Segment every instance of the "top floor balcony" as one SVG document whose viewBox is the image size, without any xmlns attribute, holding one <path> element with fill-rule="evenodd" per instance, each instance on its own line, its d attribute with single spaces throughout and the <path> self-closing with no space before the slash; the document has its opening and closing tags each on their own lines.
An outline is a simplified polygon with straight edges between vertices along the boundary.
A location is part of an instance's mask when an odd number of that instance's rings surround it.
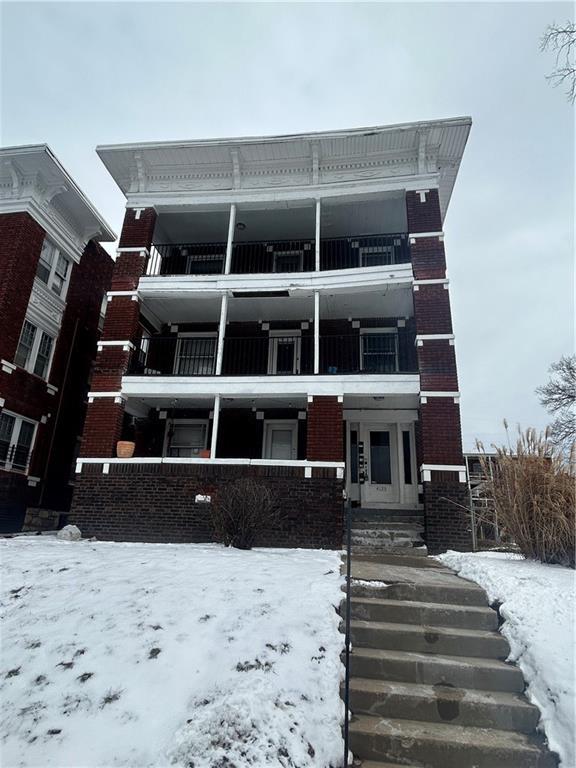
<svg viewBox="0 0 576 768">
<path fill-rule="evenodd" d="M 363 235 L 344 238 L 325 239 L 320 241 L 319 267 L 320 271 L 357 268 L 410 263 L 410 256 L 407 233 L 381 235 Z M 240 243 L 233 245 L 230 269 L 230 274 L 298 273 L 315 271 L 315 240 L 272 240 Z M 146 274 L 150 276 L 205 275 L 225 274 L 227 243 L 206 243 L 158 244 L 153 247 Z"/>
<path fill-rule="evenodd" d="M 182 212 L 163 212 L 159 214 L 146 273 L 147 277 L 306 273 L 340 270 L 359 270 L 372 267 L 410 263 L 410 251 L 403 197 L 389 195 L 330 201 L 296 201 L 292 203 L 260 203 L 258 207 L 232 205 L 225 209 L 190 210 Z"/>
</svg>

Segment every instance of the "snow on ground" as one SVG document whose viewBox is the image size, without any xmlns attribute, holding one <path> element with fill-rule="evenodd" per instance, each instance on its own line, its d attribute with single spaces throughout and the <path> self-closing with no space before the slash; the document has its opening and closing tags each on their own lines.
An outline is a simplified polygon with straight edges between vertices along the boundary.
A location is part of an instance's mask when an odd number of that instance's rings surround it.
<svg viewBox="0 0 576 768">
<path fill-rule="evenodd" d="M 511 646 L 510 660 L 518 663 L 528 684 L 527 695 L 539 707 L 542 714 L 541 722 L 552 750 L 560 754 L 563 768 L 576 768 L 575 729 L 575 711 L 576 691 L 575 668 L 576 647 L 575 640 L 575 573 L 572 569 L 525 560 L 521 555 L 494 552 L 474 553 L 462 553 L 450 551 L 438 557 L 445 565 L 454 569 L 463 577 L 474 581 L 485 589 L 491 602 L 501 602 L 500 613 L 505 621 L 500 630 Z"/>
<path fill-rule="evenodd" d="M 2 759 L 4 768 L 19 766 L 106 768 L 113 766 L 201 768 L 237 768 L 248 766 L 320 768 L 338 764 L 342 753 L 341 723 L 344 709 L 339 697 L 343 641 L 335 608 L 342 598 L 339 554 L 334 552 L 302 550 L 257 550 L 243 552 L 214 545 L 167 545 L 60 541 L 43 536 L 0 540 L 3 575 L 0 602 L 3 624 L 0 678 Z"/>
</svg>

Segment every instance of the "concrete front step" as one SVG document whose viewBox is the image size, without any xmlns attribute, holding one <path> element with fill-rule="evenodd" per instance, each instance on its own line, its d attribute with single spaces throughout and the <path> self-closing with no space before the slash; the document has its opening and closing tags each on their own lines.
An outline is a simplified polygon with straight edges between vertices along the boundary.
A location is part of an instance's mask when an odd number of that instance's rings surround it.
<svg viewBox="0 0 576 768">
<path fill-rule="evenodd" d="M 497 659 L 505 659 L 509 653 L 509 647 L 506 639 L 496 632 L 492 632 L 454 628 L 432 627 L 417 625 L 366 621 L 354 619 L 350 622 L 351 638 L 354 645 L 369 648 L 393 650 L 402 650 L 428 654 L 457 655 Z"/>
<path fill-rule="evenodd" d="M 362 531 L 376 531 L 388 530 L 392 531 L 413 530 L 424 531 L 424 526 L 421 520 L 410 521 L 406 519 L 397 521 L 364 521 L 352 521 L 352 534 Z"/>
<path fill-rule="evenodd" d="M 498 629 L 498 618 L 496 612 L 488 607 L 462 606 L 446 604 L 436 604 L 386 599 L 386 595 L 380 590 L 381 597 L 352 597 L 351 602 L 351 618 L 377 622 L 397 622 L 405 624 L 423 624 L 427 626 L 454 627 L 467 629 L 494 630 Z"/>
<path fill-rule="evenodd" d="M 441 566 L 437 561 L 427 557 L 427 547 L 416 547 L 412 549 L 403 550 L 399 553 L 390 552 L 375 554 L 364 554 L 358 555 L 354 550 L 353 555 L 354 563 L 371 563 L 385 565 L 400 565 L 404 567 L 433 568 L 437 570 L 442 570 L 447 573 L 451 571 Z"/>
<path fill-rule="evenodd" d="M 357 559 L 363 559 L 364 555 L 374 556 L 381 555 L 401 555 L 405 554 L 414 557 L 426 557 L 428 553 L 427 548 L 419 542 L 404 541 L 393 541 L 389 544 L 377 543 L 371 544 L 352 544 L 352 555 Z"/>
<path fill-rule="evenodd" d="M 353 765 L 355 766 L 359 766 L 359 768 L 419 768 L 418 766 L 410 765 L 403 763 L 395 763 L 385 762 L 366 760 L 360 761 L 355 761 Z"/>
<path fill-rule="evenodd" d="M 353 678 L 350 684 L 350 707 L 355 714 L 367 714 L 381 717 L 394 718 L 505 730 L 515 730 L 528 734 L 536 728 L 540 715 L 539 710 L 522 696 L 517 694 L 478 690 L 470 690 L 441 685 L 430 685 L 363 678 Z"/>
<path fill-rule="evenodd" d="M 428 585 L 421 584 L 399 583 L 392 584 L 388 587 L 386 598 L 420 602 L 442 603 L 456 605 L 466 605 L 487 606 L 487 600 L 485 592 L 481 589 L 472 585 L 468 586 L 462 581 L 462 586 Z"/>
<path fill-rule="evenodd" d="M 466 688 L 514 693 L 521 693 L 524 689 L 524 680 L 521 672 L 517 667 L 498 660 L 445 655 L 434 655 L 412 652 L 354 647 L 350 659 L 350 670 L 353 677 L 380 679 L 390 681 L 414 683 L 429 685 L 446 685 L 458 688 Z"/>
<path fill-rule="evenodd" d="M 417 763 L 430 768 L 556 768 L 558 764 L 554 756 L 544 751 L 539 741 L 535 738 L 516 732 L 396 719 L 386 719 L 374 716 L 360 715 L 350 722 L 350 748 L 359 759 Z"/>
<path fill-rule="evenodd" d="M 386 529 L 380 529 L 376 530 L 357 530 L 352 532 L 351 541 L 352 545 L 365 545 L 369 546 L 376 545 L 394 545 L 397 543 L 402 546 L 411 546 L 424 544 L 422 537 L 418 531 L 410 531 L 406 530 L 398 531 L 390 531 Z"/>
<path fill-rule="evenodd" d="M 351 529 L 369 527 L 383 527 L 391 524 L 408 525 L 418 525 L 424 527 L 424 523 L 425 519 L 423 514 L 411 513 L 404 514 L 400 513 L 390 513 L 385 516 L 362 519 L 355 516 L 351 517 Z"/>
</svg>

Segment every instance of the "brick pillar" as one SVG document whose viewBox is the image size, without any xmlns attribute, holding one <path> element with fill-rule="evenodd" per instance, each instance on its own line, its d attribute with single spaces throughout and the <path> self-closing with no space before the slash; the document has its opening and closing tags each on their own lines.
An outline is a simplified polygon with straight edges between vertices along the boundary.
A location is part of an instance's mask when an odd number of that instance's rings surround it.
<svg viewBox="0 0 576 768">
<path fill-rule="evenodd" d="M 0 329 L 0 358 L 12 363 L 16 351 L 27 309 L 45 233 L 41 226 L 26 212 L 0 215 Z"/>
<path fill-rule="evenodd" d="M 311 461 L 344 461 L 343 430 L 343 406 L 336 396 L 314 396 L 308 404 L 307 415 L 307 459 Z"/>
<path fill-rule="evenodd" d="M 102 341 L 115 342 L 124 342 L 124 345 L 104 345 L 97 355 L 90 391 L 116 393 L 121 390 L 121 380 L 128 368 L 131 352 L 131 345 L 137 334 L 140 312 L 140 304 L 136 296 L 112 296 L 107 307 L 102 337 Z M 127 209 L 125 217 L 112 279 L 111 291 L 133 291 L 137 289 L 140 277 L 144 274 L 149 250 L 151 246 L 156 218 L 154 208 L 137 210 Z M 81 457 L 112 457 L 115 453 L 116 442 L 120 439 L 124 412 L 124 403 L 111 393 L 111 397 L 97 397 L 88 407 L 81 448 Z"/>
<path fill-rule="evenodd" d="M 437 189 L 432 189 L 425 192 L 406 192 L 406 206 L 414 280 L 414 303 L 421 396 L 418 431 L 419 466 L 438 465 L 455 467 L 464 465 L 461 436 L 460 410 L 457 397 L 458 383 L 452 323 L 448 285 L 446 281 L 446 261 L 442 233 L 442 220 Z M 421 474 L 425 510 L 426 540 L 430 551 L 434 553 L 448 549 L 471 549 L 471 537 L 469 519 L 462 507 L 467 505 L 466 485 L 460 482 L 457 470 L 427 471 Z M 427 393 L 448 393 L 442 396 Z"/>
</svg>

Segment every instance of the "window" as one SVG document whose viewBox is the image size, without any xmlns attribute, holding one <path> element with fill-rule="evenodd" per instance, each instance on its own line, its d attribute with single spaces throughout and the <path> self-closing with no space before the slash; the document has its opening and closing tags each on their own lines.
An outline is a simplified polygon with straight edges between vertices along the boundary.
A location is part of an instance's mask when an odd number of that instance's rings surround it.
<svg viewBox="0 0 576 768">
<path fill-rule="evenodd" d="M 25 320 L 23 326 L 20 339 L 14 360 L 15 364 L 36 375 L 47 380 L 49 371 L 54 342 L 54 337 L 44 331 L 39 329 L 29 321 Z"/>
<path fill-rule="evenodd" d="M 193 375 L 214 375 L 215 370 L 217 343 L 217 338 L 215 334 L 185 336 L 179 336 L 176 351 L 174 373 L 182 376 Z"/>
<path fill-rule="evenodd" d="M 208 421 L 172 420 L 168 425 L 166 437 L 165 454 L 169 457 L 192 457 L 199 456 L 201 452 L 206 449 L 207 441 L 208 425 Z"/>
<path fill-rule="evenodd" d="M 270 331 L 269 347 L 268 374 L 289 375 L 300 373 L 301 343 L 301 331 Z"/>
<path fill-rule="evenodd" d="M 391 466 L 390 443 L 390 431 L 370 431 L 370 482 L 373 484 L 391 484 Z"/>
<path fill-rule="evenodd" d="M 297 458 L 297 437 L 298 425 L 296 421 L 269 421 L 265 423 L 263 453 L 265 459 L 291 460 Z"/>
<path fill-rule="evenodd" d="M 36 424 L 17 415 L 3 410 L 0 414 L 0 466 L 5 469 L 26 472 L 28 467 L 36 429 Z"/>
<path fill-rule="evenodd" d="M 410 432 L 403 429 L 402 434 L 402 446 L 404 470 L 404 482 L 407 486 L 412 484 L 412 460 Z"/>
<path fill-rule="evenodd" d="M 35 363 L 34 366 L 34 373 L 42 378 L 46 378 L 53 342 L 53 338 L 46 333 L 42 332 Z"/>
<path fill-rule="evenodd" d="M 282 273 L 301 272 L 303 268 L 303 250 L 294 250 L 278 251 L 274 252 L 273 269 L 274 273 Z"/>
<path fill-rule="evenodd" d="M 36 276 L 43 282 L 57 295 L 64 299 L 70 271 L 71 264 L 69 259 L 63 255 L 55 245 L 45 237 L 37 268 Z"/>
<path fill-rule="evenodd" d="M 393 373 L 398 371 L 398 338 L 396 329 L 382 329 L 378 330 L 361 332 L 360 340 L 361 344 L 361 356 L 362 370 L 368 373 Z"/>
<path fill-rule="evenodd" d="M 30 321 L 25 320 L 17 350 L 14 360 L 15 364 L 26 369 L 31 358 L 37 329 Z"/>
<path fill-rule="evenodd" d="M 360 266 L 365 267 L 383 265 L 390 265 L 395 263 L 395 250 L 393 245 L 379 245 L 375 246 L 359 247 L 360 262 Z"/>
</svg>

